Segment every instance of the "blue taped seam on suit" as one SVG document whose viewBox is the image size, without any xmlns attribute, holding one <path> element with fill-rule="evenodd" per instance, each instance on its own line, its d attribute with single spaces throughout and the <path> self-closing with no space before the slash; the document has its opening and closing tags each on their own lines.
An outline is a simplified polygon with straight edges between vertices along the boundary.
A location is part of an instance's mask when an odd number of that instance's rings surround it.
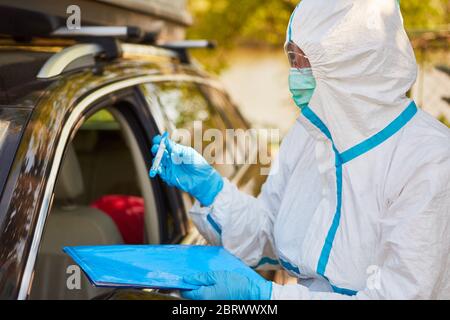
<svg viewBox="0 0 450 320">
<path fill-rule="evenodd" d="M 299 268 L 295 266 L 288 262 L 281 259 L 280 258 L 280 262 L 282 266 L 286 269 L 295 273 L 299 275 L 301 274 Z"/>
<path fill-rule="evenodd" d="M 346 151 L 341 154 L 341 158 L 344 164 L 351 161 L 363 154 L 364 154 L 380 145 L 403 128 L 405 124 L 409 122 L 414 116 L 417 112 L 417 106 L 413 101 L 404 112 L 392 122 L 384 129 L 372 137 Z"/>
<path fill-rule="evenodd" d="M 413 101 L 405 111 L 385 128 L 377 134 L 363 142 L 343 153 L 339 153 L 335 145 L 330 131 L 320 118 L 307 106 L 302 108 L 302 114 L 314 125 L 332 142 L 333 148 L 336 158 L 336 168 L 337 204 L 335 213 L 332 224 L 329 230 L 318 262 L 317 273 L 321 275 L 329 281 L 325 274 L 334 240 L 340 223 L 342 204 L 342 165 L 368 152 L 383 143 L 403 128 L 414 116 L 417 112 L 417 107 Z M 356 295 L 358 292 L 348 289 L 341 288 L 331 285 L 335 292 L 347 295 Z"/>
<path fill-rule="evenodd" d="M 332 288 L 335 293 L 337 293 L 349 296 L 353 296 L 357 295 L 358 292 L 353 290 L 341 288 L 337 287 L 333 285 L 331 285 Z"/>
<path fill-rule="evenodd" d="M 319 117 L 308 107 L 307 106 L 302 108 L 302 114 L 314 125 L 330 140 L 333 142 L 333 140 L 331 134 L 329 130 Z M 334 147 L 334 142 L 333 145 Z"/>
<path fill-rule="evenodd" d="M 327 280 L 330 284 L 331 288 L 332 288 L 333 292 L 340 294 L 346 295 L 349 296 L 354 296 L 358 294 L 358 291 L 350 290 L 352 289 L 341 288 L 336 286 L 332 284 L 328 278 L 329 277 L 323 276 L 323 278 Z"/>
<path fill-rule="evenodd" d="M 255 268 L 257 268 L 263 265 L 269 264 L 272 265 L 279 265 L 279 261 L 274 259 L 272 259 L 268 257 L 263 257 L 265 258 L 262 258 L 258 264 L 257 264 Z"/>
<path fill-rule="evenodd" d="M 210 213 L 209 215 L 208 213 L 207 218 L 207 220 L 218 234 L 221 236 L 222 234 L 222 230 L 220 226 L 218 224 L 213 218 Z"/>
<path fill-rule="evenodd" d="M 342 165 L 336 166 L 337 200 L 337 206 L 335 214 L 333 219 L 332 224 L 329 230 L 323 247 L 320 256 L 317 268 L 317 273 L 323 276 L 325 275 L 326 266 L 327 266 L 331 252 L 333 244 L 338 228 L 340 224 L 342 203 Z"/>
</svg>

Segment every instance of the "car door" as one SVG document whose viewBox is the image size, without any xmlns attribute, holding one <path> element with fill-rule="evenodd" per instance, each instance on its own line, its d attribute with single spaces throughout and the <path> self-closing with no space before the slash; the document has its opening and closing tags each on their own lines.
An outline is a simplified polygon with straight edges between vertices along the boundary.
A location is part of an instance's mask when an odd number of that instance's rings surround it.
<svg viewBox="0 0 450 320">
<path fill-rule="evenodd" d="M 127 243 L 126 232 L 136 234 L 135 226 L 139 225 L 144 229 L 141 243 L 129 244 L 144 244 L 177 243 L 185 236 L 185 229 L 182 209 L 173 190 L 169 190 L 158 181 L 149 179 L 147 174 L 151 161 L 149 137 L 155 135 L 157 130 L 146 106 L 142 104 L 134 88 L 130 88 L 112 93 L 97 100 L 85 108 L 79 120 L 72 125 L 71 134 L 58 142 L 65 145 L 65 152 L 58 169 L 52 201 L 45 224 L 34 270 L 30 297 L 34 299 L 91 299 L 106 291 L 93 288 L 83 274 L 78 286 L 71 288 L 67 287 L 68 270 L 76 270 L 74 265 L 61 250 L 65 246 L 90 245 L 110 245 Z M 107 208 L 115 208 L 125 201 L 126 203 L 122 211 L 109 212 Z M 132 218 L 140 212 L 144 221 Z"/>
</svg>

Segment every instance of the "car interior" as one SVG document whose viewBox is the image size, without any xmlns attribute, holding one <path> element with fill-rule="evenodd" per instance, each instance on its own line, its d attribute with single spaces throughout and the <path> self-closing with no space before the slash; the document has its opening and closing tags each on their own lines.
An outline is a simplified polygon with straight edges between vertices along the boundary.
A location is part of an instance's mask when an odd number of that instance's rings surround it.
<svg viewBox="0 0 450 320">
<path fill-rule="evenodd" d="M 68 289 L 68 267 L 76 264 L 61 249 L 66 246 L 97 245 L 113 245 L 126 243 L 126 235 L 123 231 L 136 233 L 136 229 L 123 228 L 133 226 L 142 228 L 143 243 L 153 244 L 160 243 L 159 226 L 159 218 L 152 186 L 146 174 L 138 174 L 148 171 L 139 146 L 132 130 L 127 121 L 117 109 L 109 108 L 98 112 L 84 122 L 73 138 L 68 144 L 55 187 L 53 205 L 46 223 L 34 271 L 33 283 L 30 294 L 30 299 L 91 299 L 109 291 L 106 289 L 94 288 L 84 274 L 80 272 L 81 278 L 80 289 L 72 290 Z M 120 207 L 124 203 L 123 199 L 133 199 L 133 206 Z M 137 223 L 135 218 L 142 218 L 142 223 Z M 113 212 L 107 212 L 112 208 Z"/>
</svg>

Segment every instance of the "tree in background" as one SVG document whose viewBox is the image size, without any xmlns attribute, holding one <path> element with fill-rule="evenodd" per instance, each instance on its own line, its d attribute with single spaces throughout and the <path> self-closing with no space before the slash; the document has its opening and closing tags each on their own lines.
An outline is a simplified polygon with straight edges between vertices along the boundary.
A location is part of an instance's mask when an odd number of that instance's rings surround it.
<svg viewBox="0 0 450 320">
<path fill-rule="evenodd" d="M 450 1 L 446 0 L 401 0 L 401 6 L 407 30 L 435 30 L 448 29 L 450 22 Z"/>
<path fill-rule="evenodd" d="M 280 48 L 284 43 L 287 24 L 291 14 L 299 1 L 293 0 L 189 0 L 189 5 L 195 21 L 194 26 L 189 30 L 188 37 L 194 39 L 213 39 L 218 42 L 219 48 L 214 54 L 202 52 L 197 52 L 196 57 L 204 63 L 210 71 L 219 71 L 226 66 L 226 53 L 237 46 L 266 47 Z M 406 27 L 410 30 L 421 30 L 448 29 L 449 23 L 450 0 L 402 0 L 401 5 Z"/>
</svg>

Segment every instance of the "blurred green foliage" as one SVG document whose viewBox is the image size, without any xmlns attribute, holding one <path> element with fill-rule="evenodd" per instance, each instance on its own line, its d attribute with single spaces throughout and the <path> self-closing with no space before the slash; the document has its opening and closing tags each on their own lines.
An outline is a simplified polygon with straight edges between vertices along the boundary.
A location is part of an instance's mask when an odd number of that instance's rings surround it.
<svg viewBox="0 0 450 320">
<path fill-rule="evenodd" d="M 191 38 L 197 38 L 199 37 L 213 39 L 217 40 L 222 46 L 231 47 L 235 45 L 239 42 L 273 44 L 278 45 L 284 42 L 286 28 L 290 15 L 298 2 L 297 0 L 247 0 L 243 1 L 229 0 L 190 0 L 190 9 L 194 16 L 195 21 L 194 25 L 189 34 Z"/>
<path fill-rule="evenodd" d="M 406 28 L 410 30 L 419 29 L 428 29 L 432 30 L 450 24 L 450 1 L 446 0 L 401 0 L 401 6 Z"/>
<path fill-rule="evenodd" d="M 448 127 L 450 128 L 450 121 L 444 116 L 446 115 L 440 115 L 438 118 L 438 120 Z"/>
<path fill-rule="evenodd" d="M 239 45 L 252 46 L 281 47 L 285 40 L 286 28 L 291 14 L 299 1 L 293 0 L 189 0 L 189 7 L 194 17 L 195 23 L 188 33 L 188 37 L 194 39 L 203 38 L 216 40 L 219 44 L 219 48 L 214 55 L 210 53 L 200 52 L 195 55 L 212 71 L 217 71 L 225 67 L 225 56 L 227 51 Z M 435 29 L 449 24 L 450 0 L 402 0 L 401 5 L 406 28 L 412 30 Z"/>
<path fill-rule="evenodd" d="M 100 110 L 100 111 L 96 113 L 86 120 L 81 128 L 83 130 L 119 130 L 120 126 L 111 113 L 107 110 Z"/>
<path fill-rule="evenodd" d="M 233 46 L 239 42 L 247 44 L 260 44 L 279 45 L 284 43 L 287 24 L 290 16 L 299 0 L 247 0 L 243 1 L 229 0 L 189 0 L 190 9 L 194 16 L 195 23 L 188 33 L 193 38 L 201 38 L 214 39 L 220 42 L 222 46 Z M 406 29 L 432 29 L 449 23 L 449 9 L 450 5 L 448 0 L 402 0 L 401 6 L 405 22 Z"/>
</svg>

